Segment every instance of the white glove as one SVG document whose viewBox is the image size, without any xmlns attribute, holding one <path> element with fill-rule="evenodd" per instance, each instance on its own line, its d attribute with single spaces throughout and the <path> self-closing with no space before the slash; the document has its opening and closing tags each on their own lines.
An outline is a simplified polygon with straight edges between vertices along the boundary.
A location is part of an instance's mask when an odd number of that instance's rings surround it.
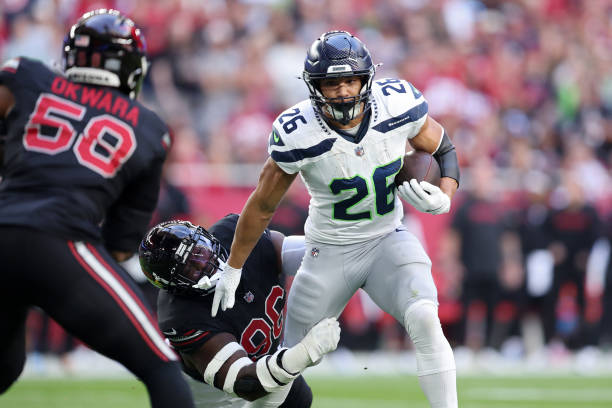
<svg viewBox="0 0 612 408">
<path fill-rule="evenodd" d="M 219 305 L 221 305 L 221 310 L 231 309 L 234 305 L 236 290 L 240 281 L 240 277 L 242 274 L 242 268 L 238 269 L 234 268 L 223 262 L 220 269 L 208 282 L 218 279 L 217 285 L 215 289 L 215 295 L 210 313 L 212 317 L 216 316 L 219 309 Z M 206 284 L 206 278 L 202 278 L 197 284 L 201 283 Z"/>
<path fill-rule="evenodd" d="M 220 272 L 216 272 L 212 277 L 206 276 L 202 277 L 196 284 L 192 285 L 193 288 L 206 290 L 210 289 L 216 285 L 216 283 L 220 278 Z"/>
<path fill-rule="evenodd" d="M 398 187 L 398 192 L 401 198 L 402 198 L 418 210 L 422 212 L 433 214 L 443 214 L 449 212 L 451 203 L 449 196 L 438 187 L 425 181 L 417 182 L 417 179 L 411 179 L 410 182 L 405 181 L 403 184 Z"/>
<path fill-rule="evenodd" d="M 326 318 L 315 325 L 305 336 L 300 343 L 304 346 L 312 363 L 317 363 L 326 354 L 336 349 L 340 338 L 340 329 L 338 321 L 334 318 Z"/>
</svg>

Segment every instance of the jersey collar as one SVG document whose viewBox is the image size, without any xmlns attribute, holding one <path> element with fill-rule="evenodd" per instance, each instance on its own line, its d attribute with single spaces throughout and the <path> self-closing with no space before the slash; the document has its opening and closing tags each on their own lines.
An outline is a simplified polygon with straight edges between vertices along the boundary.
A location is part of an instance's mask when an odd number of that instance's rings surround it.
<svg viewBox="0 0 612 408">
<path fill-rule="evenodd" d="M 341 136 L 341 137 L 350 142 L 356 144 L 360 143 L 363 138 L 366 134 L 369 128 L 369 124 L 371 116 L 371 109 L 369 109 L 364 115 L 359 128 L 357 132 L 354 136 L 344 130 L 335 128 L 330 122 L 326 122 L 329 128 Z"/>
</svg>

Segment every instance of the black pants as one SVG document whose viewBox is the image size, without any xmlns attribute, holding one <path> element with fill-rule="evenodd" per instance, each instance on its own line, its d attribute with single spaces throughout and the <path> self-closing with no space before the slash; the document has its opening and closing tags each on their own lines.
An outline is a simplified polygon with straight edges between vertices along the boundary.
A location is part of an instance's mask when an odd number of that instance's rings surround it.
<svg viewBox="0 0 612 408">
<path fill-rule="evenodd" d="M 0 288 L 0 325 L 2 332 L 0 339 L 0 393 L 8 389 L 21 373 L 25 362 L 25 322 L 29 307 L 35 305 L 41 308 L 67 331 L 98 352 L 121 363 L 144 382 L 148 389 L 153 407 L 192 407 L 191 394 L 181 375 L 176 355 L 164 342 L 157 325 L 141 293 L 128 275 L 112 258 L 103 247 L 84 242 L 67 241 L 39 231 L 15 227 L 0 226 L 0 251 L 2 284 Z"/>
</svg>

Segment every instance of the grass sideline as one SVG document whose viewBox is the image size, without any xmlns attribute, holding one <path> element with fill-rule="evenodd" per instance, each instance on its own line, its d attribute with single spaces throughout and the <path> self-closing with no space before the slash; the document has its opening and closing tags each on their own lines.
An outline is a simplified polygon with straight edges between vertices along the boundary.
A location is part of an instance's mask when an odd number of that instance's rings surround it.
<svg viewBox="0 0 612 408">
<path fill-rule="evenodd" d="M 491 376 L 487 377 L 471 376 L 458 378 L 459 406 L 465 408 L 600 408 L 612 406 L 612 377 L 556 376 L 511 377 Z M 110 380 L 106 379 L 26 379 L 19 380 L 6 394 L 0 396 L 0 408 L 18 407 L 23 408 L 79 408 L 83 407 L 92 408 L 144 408 L 149 406 L 144 386 L 135 379 Z M 307 377 L 315 395 L 314 408 L 374 408 L 393 408 L 398 407 L 427 408 L 428 404 L 419 387 L 415 376 L 407 375 L 385 376 L 372 375 L 368 376 L 328 377 Z"/>
</svg>

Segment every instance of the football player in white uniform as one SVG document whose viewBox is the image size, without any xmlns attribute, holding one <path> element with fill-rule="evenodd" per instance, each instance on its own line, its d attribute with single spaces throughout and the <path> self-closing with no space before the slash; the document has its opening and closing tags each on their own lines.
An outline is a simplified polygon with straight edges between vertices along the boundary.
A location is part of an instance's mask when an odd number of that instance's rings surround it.
<svg viewBox="0 0 612 408">
<path fill-rule="evenodd" d="M 451 199 L 458 187 L 459 171 L 455 149 L 441 125 L 428 115 L 428 105 L 422 94 L 408 82 L 398 79 L 373 80 L 376 68 L 366 47 L 359 39 L 344 31 L 333 31 L 324 34 L 312 44 L 307 53 L 303 77 L 310 91 L 310 99 L 299 103 L 280 114 L 274 122 L 269 144 L 270 157 L 263 167 L 258 184 L 242 211 L 227 264 L 218 277 L 212 313 L 232 307 L 243 264 L 272 217 L 277 206 L 299 172 L 310 194 L 309 216 L 305 224 L 306 252 L 289 296 L 285 336 L 285 346 L 294 346 L 320 319 L 339 316 L 349 299 L 359 288 L 363 288 L 379 306 L 403 324 L 414 344 L 419 382 L 432 407 L 457 407 L 455 363 L 452 350 L 442 331 L 437 311 L 437 291 L 431 275 L 431 262 L 419 241 L 402 226 L 403 208 L 395 193 L 420 211 L 441 215 L 449 211 Z M 442 175 L 439 187 L 412 179 L 395 189 L 394 177 L 401 168 L 408 141 L 414 149 L 431 153 L 440 165 Z"/>
</svg>

